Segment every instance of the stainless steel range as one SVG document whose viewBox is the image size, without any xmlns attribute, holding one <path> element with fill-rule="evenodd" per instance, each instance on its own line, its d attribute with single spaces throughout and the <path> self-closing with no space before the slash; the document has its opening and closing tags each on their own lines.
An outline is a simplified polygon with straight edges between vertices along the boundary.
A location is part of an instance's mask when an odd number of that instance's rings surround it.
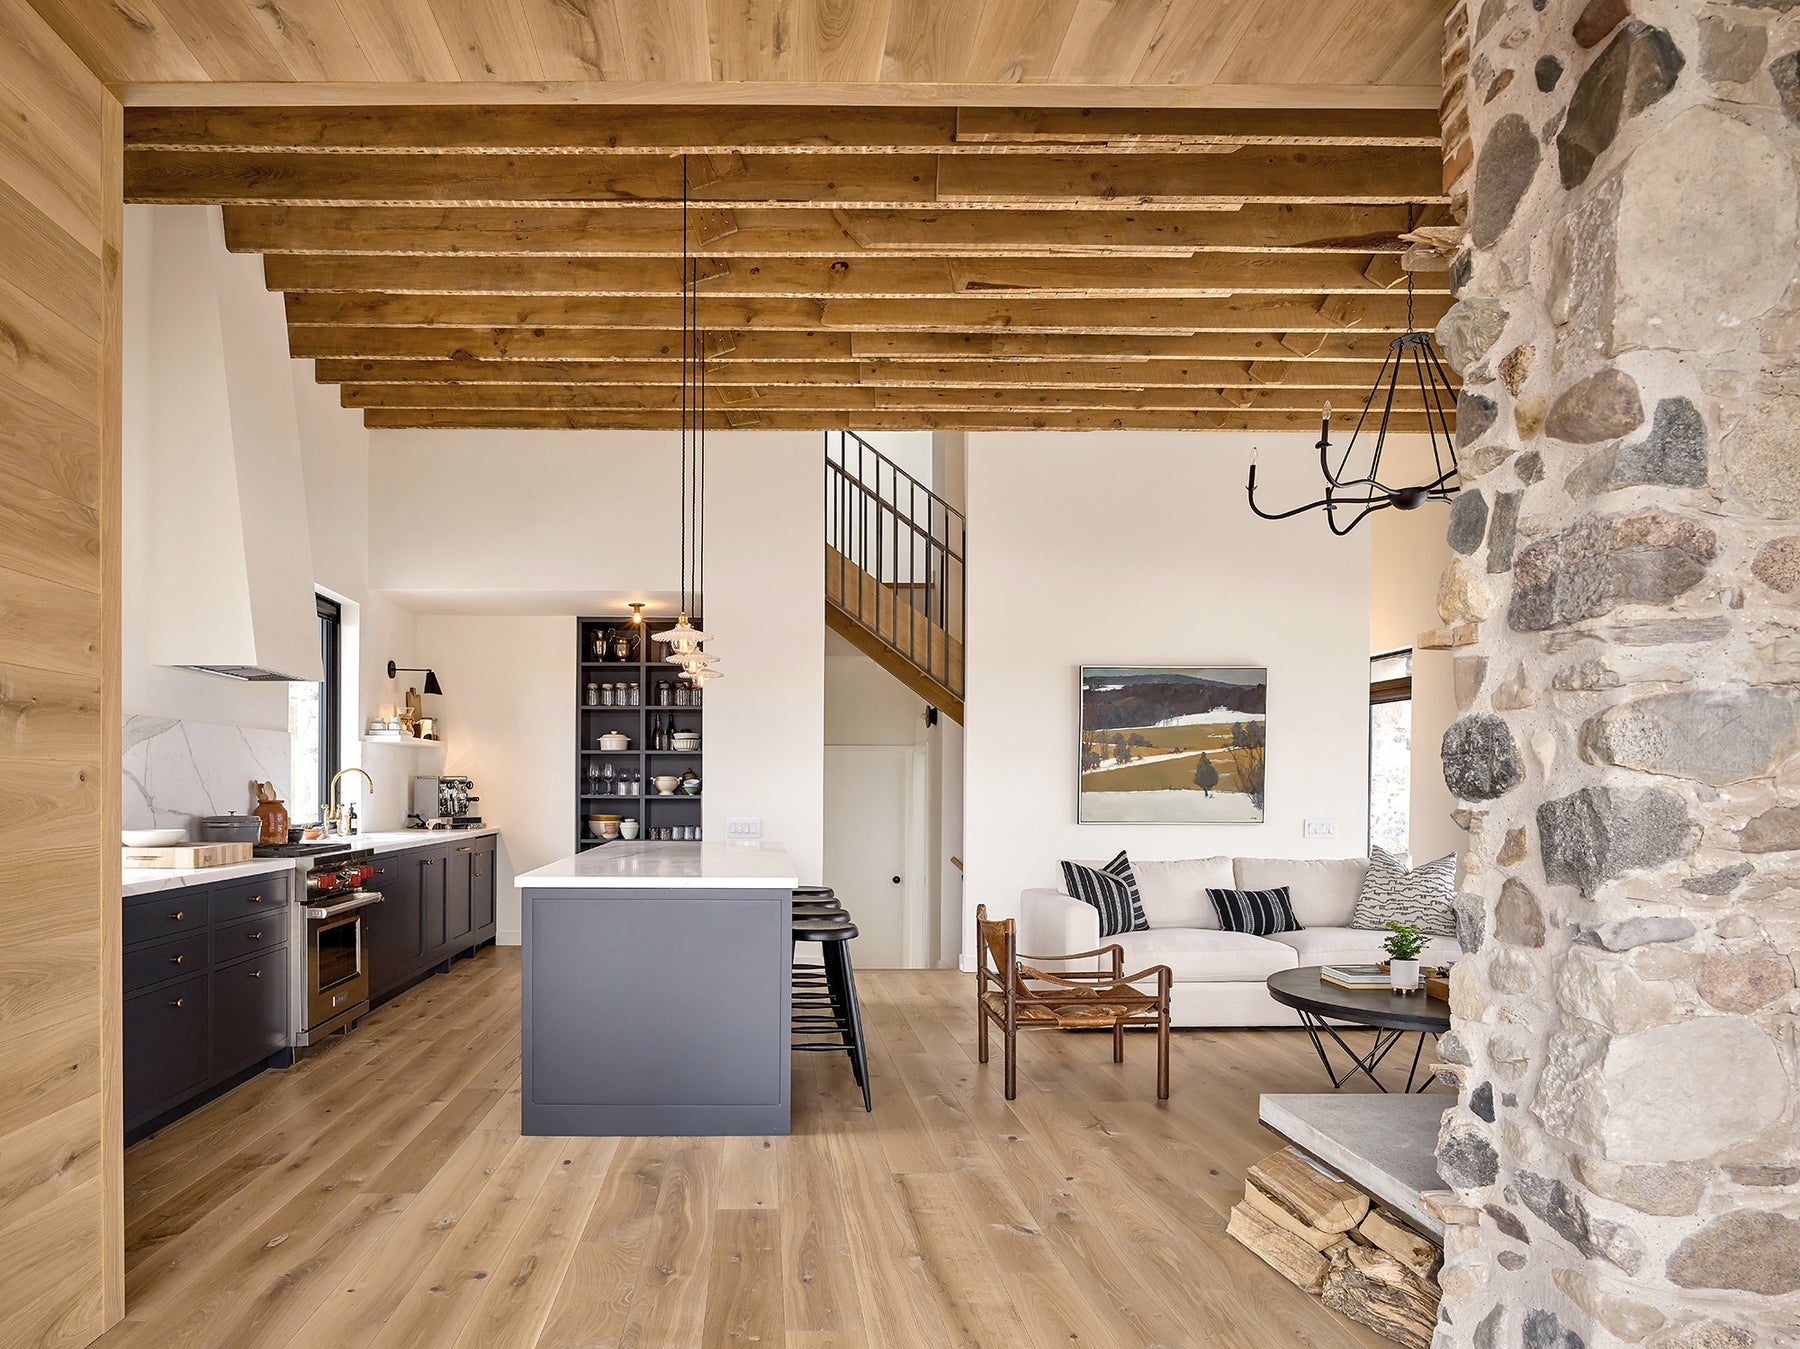
<svg viewBox="0 0 1800 1349">
<path fill-rule="evenodd" d="M 364 909 L 383 900 L 383 895 L 367 886 L 374 874 L 372 849 L 339 849 L 313 857 L 296 901 L 306 922 L 304 940 L 295 944 L 299 968 L 296 972 L 293 1017 L 296 1047 L 318 1043 L 335 1031 L 348 1031 L 369 1009 L 369 986 L 362 918 Z"/>
</svg>

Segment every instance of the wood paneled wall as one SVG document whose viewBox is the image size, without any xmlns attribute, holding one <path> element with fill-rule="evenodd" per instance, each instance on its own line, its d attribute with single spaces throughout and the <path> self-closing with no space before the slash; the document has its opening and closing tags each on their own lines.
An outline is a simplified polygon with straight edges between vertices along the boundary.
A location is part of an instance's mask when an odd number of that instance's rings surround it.
<svg viewBox="0 0 1800 1349">
<path fill-rule="evenodd" d="M 0 1345 L 85 1346 L 123 1315 L 123 1203 L 119 1020 L 119 394 L 122 117 L 119 104 L 23 0 L 0 0 Z"/>
</svg>

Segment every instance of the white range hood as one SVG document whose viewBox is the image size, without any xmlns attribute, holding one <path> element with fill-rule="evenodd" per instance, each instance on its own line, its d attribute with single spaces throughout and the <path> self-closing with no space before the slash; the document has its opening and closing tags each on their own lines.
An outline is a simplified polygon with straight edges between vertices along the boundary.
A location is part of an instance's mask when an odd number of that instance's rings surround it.
<svg viewBox="0 0 1800 1349">
<path fill-rule="evenodd" d="M 233 255 L 226 249 L 219 209 L 163 206 L 149 208 L 148 427 L 151 592 L 160 607 L 145 619 L 147 652 L 152 662 L 250 680 L 317 681 L 322 673 L 307 507 L 281 297 L 266 292 L 257 255 Z"/>
</svg>

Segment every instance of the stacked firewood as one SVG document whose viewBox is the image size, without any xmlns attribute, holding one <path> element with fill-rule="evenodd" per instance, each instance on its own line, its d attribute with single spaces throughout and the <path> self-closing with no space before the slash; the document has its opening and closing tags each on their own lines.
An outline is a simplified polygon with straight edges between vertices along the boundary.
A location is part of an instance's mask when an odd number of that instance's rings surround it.
<svg viewBox="0 0 1800 1349">
<path fill-rule="evenodd" d="M 1330 1307 L 1410 1349 L 1428 1349 L 1436 1322 L 1441 1289 L 1432 1277 L 1441 1261 L 1441 1249 L 1356 1187 L 1291 1148 L 1274 1154 L 1249 1169 L 1243 1201 L 1232 1208 L 1226 1231 L 1279 1272 Z"/>
</svg>

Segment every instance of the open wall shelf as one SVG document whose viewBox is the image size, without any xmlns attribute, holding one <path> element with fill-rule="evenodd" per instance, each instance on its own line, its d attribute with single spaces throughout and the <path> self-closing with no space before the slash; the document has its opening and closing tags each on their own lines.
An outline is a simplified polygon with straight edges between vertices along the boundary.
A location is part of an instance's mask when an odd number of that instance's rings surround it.
<svg viewBox="0 0 1800 1349">
<path fill-rule="evenodd" d="M 704 781 L 703 706 L 660 705 L 660 690 L 685 686 L 678 669 L 662 660 L 663 650 L 648 637 L 655 620 L 647 618 L 637 631 L 637 644 L 627 659 L 595 659 L 603 636 L 634 631 L 629 616 L 578 618 L 576 664 L 577 741 L 575 759 L 577 808 L 574 823 L 577 852 L 600 846 L 605 842 L 592 836 L 586 824 L 587 815 L 610 814 L 638 821 L 642 840 L 652 828 L 700 826 L 702 805 L 699 795 L 657 795 L 650 779 L 660 775 L 678 776 L 690 771 Z M 634 684 L 640 688 L 640 705 L 590 705 L 587 685 Z M 651 750 L 658 723 L 670 730 L 702 733 L 701 751 Z M 589 774 L 590 767 L 599 772 L 610 765 L 616 780 L 636 773 L 641 795 L 600 793 Z M 615 731 L 629 736 L 629 747 L 622 751 L 602 750 L 597 742 L 601 735 Z"/>
</svg>

